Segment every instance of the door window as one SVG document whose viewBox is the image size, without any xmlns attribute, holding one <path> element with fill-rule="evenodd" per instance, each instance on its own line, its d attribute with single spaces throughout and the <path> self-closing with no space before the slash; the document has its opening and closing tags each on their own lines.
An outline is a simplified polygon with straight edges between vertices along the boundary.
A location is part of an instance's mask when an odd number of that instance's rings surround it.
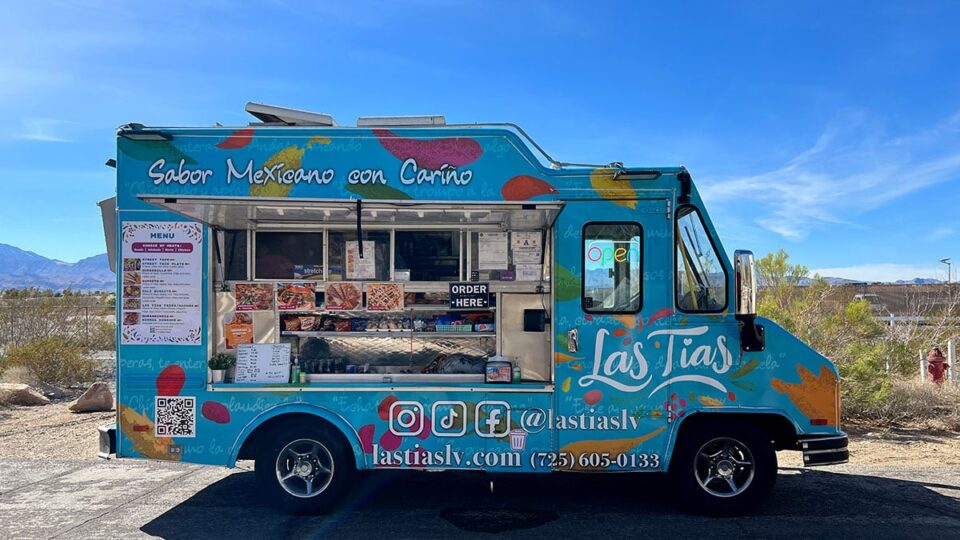
<svg viewBox="0 0 960 540">
<path fill-rule="evenodd" d="M 678 308 L 682 311 L 691 312 L 721 312 L 727 305 L 727 279 L 725 271 L 710 237 L 707 232 L 699 212 L 692 206 L 678 208 L 675 228 L 676 246 L 676 299 Z"/>
<path fill-rule="evenodd" d="M 583 268 L 582 307 L 585 312 L 596 313 L 638 313 L 642 305 L 642 229 L 639 224 L 626 222 L 595 222 L 586 224 L 583 231 Z"/>
</svg>

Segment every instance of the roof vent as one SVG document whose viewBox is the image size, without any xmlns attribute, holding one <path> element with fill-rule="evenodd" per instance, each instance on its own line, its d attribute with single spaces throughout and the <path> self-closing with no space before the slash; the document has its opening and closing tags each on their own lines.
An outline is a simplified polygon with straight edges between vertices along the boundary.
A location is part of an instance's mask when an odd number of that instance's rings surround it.
<svg viewBox="0 0 960 540">
<path fill-rule="evenodd" d="M 359 117 L 357 120 L 357 127 L 398 127 L 421 126 L 441 126 L 445 125 L 445 117 L 442 115 L 425 115 L 423 116 L 377 116 Z"/>
<path fill-rule="evenodd" d="M 245 110 L 265 124 L 278 124 L 298 126 L 336 126 L 335 122 L 332 116 L 328 114 L 311 112 L 270 105 L 248 102 L 245 107 Z"/>
</svg>

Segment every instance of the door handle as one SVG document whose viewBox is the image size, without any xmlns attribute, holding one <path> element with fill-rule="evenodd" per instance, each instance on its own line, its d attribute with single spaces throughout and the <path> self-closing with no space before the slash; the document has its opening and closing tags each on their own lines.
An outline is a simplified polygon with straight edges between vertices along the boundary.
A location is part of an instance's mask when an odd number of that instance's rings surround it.
<svg viewBox="0 0 960 540">
<path fill-rule="evenodd" d="M 577 353 L 579 349 L 578 333 L 578 329 L 572 327 L 567 333 L 567 346 L 568 352 L 573 353 Z"/>
</svg>

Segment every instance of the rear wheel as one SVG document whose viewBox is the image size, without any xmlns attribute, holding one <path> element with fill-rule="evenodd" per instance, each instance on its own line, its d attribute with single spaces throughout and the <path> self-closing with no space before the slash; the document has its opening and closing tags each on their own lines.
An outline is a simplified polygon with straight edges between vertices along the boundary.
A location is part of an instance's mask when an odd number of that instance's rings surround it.
<svg viewBox="0 0 960 540">
<path fill-rule="evenodd" d="M 714 425 L 698 424 L 683 434 L 671 464 L 670 473 L 682 499 L 681 504 L 696 512 L 718 515 L 735 515 L 751 510 L 761 503 L 771 491 L 776 481 L 777 467 L 776 454 L 773 445 L 764 432 L 752 424 L 739 422 L 727 422 Z"/>
<path fill-rule="evenodd" d="M 326 512 L 333 507 L 345 488 L 351 484 L 356 476 L 355 462 L 348 446 L 339 434 L 319 426 L 290 426 L 280 428 L 270 435 L 262 445 L 256 459 L 255 474 L 262 494 L 268 502 L 286 511 L 296 514 L 310 514 Z"/>
</svg>

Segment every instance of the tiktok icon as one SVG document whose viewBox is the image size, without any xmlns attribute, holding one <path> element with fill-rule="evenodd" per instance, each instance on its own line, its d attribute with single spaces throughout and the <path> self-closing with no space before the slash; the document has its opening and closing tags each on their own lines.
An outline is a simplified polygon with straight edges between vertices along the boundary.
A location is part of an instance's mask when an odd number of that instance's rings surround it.
<svg viewBox="0 0 960 540">
<path fill-rule="evenodd" d="M 459 437 L 466 434 L 467 426 L 466 418 L 467 416 L 467 407 L 465 403 L 461 401 L 437 401 L 432 405 L 431 412 L 431 416 L 433 420 L 433 434 L 438 437 Z"/>
</svg>

